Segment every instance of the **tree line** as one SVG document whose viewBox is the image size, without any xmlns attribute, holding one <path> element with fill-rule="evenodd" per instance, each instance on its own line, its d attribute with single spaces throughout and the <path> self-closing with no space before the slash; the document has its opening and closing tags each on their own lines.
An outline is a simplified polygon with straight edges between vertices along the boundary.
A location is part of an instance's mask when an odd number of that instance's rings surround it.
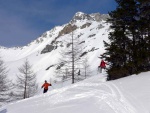
<svg viewBox="0 0 150 113">
<path fill-rule="evenodd" d="M 108 75 L 108 80 L 112 80 L 128 76 L 133 74 L 137 74 L 141 72 L 149 71 L 150 69 L 150 1 L 148 0 L 115 0 L 117 4 L 117 6 L 115 10 L 109 13 L 110 17 L 107 21 L 107 22 L 111 23 L 111 26 L 110 26 L 112 30 L 109 34 L 109 42 L 104 41 L 105 49 L 106 47 L 106 52 L 100 56 L 103 58 L 108 62 L 109 66 L 108 71 L 107 69 Z"/>
<path fill-rule="evenodd" d="M 17 75 L 17 80 L 16 78 L 15 84 L 12 80 L 8 79 L 8 70 L 6 66 L 5 65 L 5 64 L 1 57 L 0 60 L 0 106 L 9 102 L 23 99 L 28 98 L 34 95 L 37 91 L 38 85 L 37 87 L 36 78 L 36 74 L 33 72 L 32 67 L 27 59 L 25 61 L 23 65 L 19 68 L 18 69 L 18 70 L 20 74 Z"/>
</svg>

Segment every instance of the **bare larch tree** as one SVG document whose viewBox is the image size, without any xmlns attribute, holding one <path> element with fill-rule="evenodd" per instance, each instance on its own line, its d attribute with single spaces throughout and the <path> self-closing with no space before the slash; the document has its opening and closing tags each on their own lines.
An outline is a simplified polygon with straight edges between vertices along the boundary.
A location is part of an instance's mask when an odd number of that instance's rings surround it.
<svg viewBox="0 0 150 113">
<path fill-rule="evenodd" d="M 71 78 L 72 82 L 72 84 L 76 82 L 74 81 L 77 80 L 77 82 L 80 78 L 79 79 L 79 74 L 78 72 L 82 70 L 83 68 L 83 66 L 80 65 L 83 65 L 83 58 L 81 56 L 83 53 L 82 47 L 83 49 L 81 42 L 80 44 L 79 36 L 74 36 L 74 29 L 72 29 L 72 31 L 69 35 L 68 33 L 68 37 L 66 37 L 65 41 L 62 42 L 67 46 L 64 46 L 63 51 L 62 49 L 60 53 L 61 55 L 60 62 L 58 68 L 56 69 L 56 73 L 57 75 L 62 77 L 63 81 L 67 80 Z M 80 68 L 82 67 L 82 69 Z M 73 28 L 73 25 L 72 26 Z"/>
<path fill-rule="evenodd" d="M 18 93 L 17 94 L 18 98 L 16 99 L 20 99 L 24 98 L 22 99 L 28 98 L 32 96 L 34 96 L 37 91 L 37 86 L 38 88 L 36 81 L 36 74 L 33 72 L 32 67 L 27 59 L 26 59 L 23 65 L 19 68 L 18 69 L 20 73 L 21 74 L 17 75 L 17 82 L 16 80 L 17 91 Z"/>
<path fill-rule="evenodd" d="M 12 87 L 11 81 L 8 79 L 8 74 L 7 76 L 8 72 L 7 68 L 4 63 L 4 62 L 0 56 L 0 106 L 3 104 L 8 102 L 10 98 L 10 95 L 9 97 Z"/>
</svg>

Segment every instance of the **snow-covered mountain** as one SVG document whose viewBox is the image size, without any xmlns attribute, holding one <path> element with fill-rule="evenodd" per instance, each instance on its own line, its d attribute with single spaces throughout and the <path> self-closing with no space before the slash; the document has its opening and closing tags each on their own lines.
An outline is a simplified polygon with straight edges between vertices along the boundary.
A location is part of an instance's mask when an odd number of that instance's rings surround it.
<svg viewBox="0 0 150 113">
<path fill-rule="evenodd" d="M 92 74 L 94 76 L 85 80 L 72 85 L 66 86 L 59 89 L 59 88 L 66 84 L 61 84 L 61 86 L 57 86 L 59 85 L 54 83 L 47 94 L 39 94 L 43 92 L 40 88 L 38 94 L 31 98 L 15 102 L 7 105 L 0 108 L 0 113 L 150 113 L 150 93 L 149 89 L 150 83 L 150 72 L 147 72 L 113 81 L 106 82 L 106 77 L 105 73 L 97 73 L 97 67 L 100 62 L 99 56 L 104 52 L 104 48 L 103 41 L 108 41 L 108 35 L 110 31 L 110 24 L 106 22 L 106 19 L 110 17 L 107 15 L 102 15 L 98 13 L 86 14 L 81 12 L 77 12 L 72 19 L 68 23 L 61 26 L 57 26 L 49 31 L 45 32 L 38 38 L 26 46 L 22 47 L 16 47 L 12 48 L 0 47 L 0 53 L 2 58 L 5 62 L 9 70 L 8 74 L 11 79 L 15 80 L 16 75 L 18 72 L 18 68 L 22 65 L 26 58 L 27 58 L 33 66 L 33 70 L 37 73 L 37 79 L 39 84 L 43 83 L 44 80 L 55 79 L 55 75 L 54 71 L 56 68 L 59 60 L 60 54 L 59 52 L 66 47 L 64 42 L 66 38 L 71 36 L 72 28 L 74 31 L 74 37 L 79 37 L 80 41 L 83 46 L 83 52 L 85 52 L 92 69 Z"/>
<path fill-rule="evenodd" d="M 110 17 L 106 14 L 107 15 L 96 13 L 90 14 L 86 14 L 78 11 L 68 23 L 61 26 L 57 26 L 49 31 L 47 31 L 44 33 L 39 37 L 26 46 L 22 47 L 14 47 L 12 48 L 0 47 L 0 54 L 2 58 L 5 62 L 9 70 L 8 74 L 11 79 L 15 80 L 16 75 L 18 72 L 18 67 L 22 66 L 23 63 L 27 57 L 31 65 L 32 64 L 34 72 L 38 73 L 37 74 L 37 81 L 40 83 L 44 81 L 45 79 L 49 80 L 50 78 L 54 80 L 55 76 L 54 70 L 56 69 L 60 55 L 60 52 L 62 48 L 66 47 L 64 41 L 67 37 L 71 37 L 71 32 L 73 28 L 74 36 L 75 37 L 79 37 L 80 40 L 83 46 L 83 53 L 85 52 L 92 69 L 93 72 L 97 73 L 97 66 L 99 65 L 100 61 L 98 57 L 102 52 L 103 54 L 104 50 L 103 40 L 107 40 L 109 31 L 111 30 L 109 28 L 110 24 L 106 23 L 106 19 Z"/>
</svg>

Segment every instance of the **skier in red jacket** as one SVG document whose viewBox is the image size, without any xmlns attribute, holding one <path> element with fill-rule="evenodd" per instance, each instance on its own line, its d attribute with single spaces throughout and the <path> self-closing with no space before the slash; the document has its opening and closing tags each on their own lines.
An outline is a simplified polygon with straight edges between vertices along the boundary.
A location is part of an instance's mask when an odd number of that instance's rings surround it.
<svg viewBox="0 0 150 113">
<path fill-rule="evenodd" d="M 104 70 L 106 67 L 106 62 L 103 61 L 105 60 L 101 60 L 101 62 L 99 66 L 100 70 L 101 73 L 103 68 Z"/>
<path fill-rule="evenodd" d="M 42 86 L 41 88 L 45 87 L 44 88 L 43 93 L 46 93 L 48 91 L 48 87 L 53 85 L 49 84 L 51 83 L 47 83 L 46 79 L 45 82 Z"/>
</svg>

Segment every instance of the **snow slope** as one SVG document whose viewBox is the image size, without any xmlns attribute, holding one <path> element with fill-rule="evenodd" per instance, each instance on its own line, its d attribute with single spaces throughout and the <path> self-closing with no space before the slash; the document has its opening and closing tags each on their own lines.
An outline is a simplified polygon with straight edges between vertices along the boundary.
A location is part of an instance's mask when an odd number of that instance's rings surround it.
<svg viewBox="0 0 150 113">
<path fill-rule="evenodd" d="M 46 94 L 42 94 L 37 96 L 10 104 L 0 109 L 0 113 L 149 113 L 150 111 L 150 93 L 149 89 L 150 83 L 150 72 L 146 72 L 138 75 L 135 75 L 128 77 L 116 80 L 115 81 L 105 82 L 105 76 L 101 74 L 92 77 L 88 79 L 70 86 L 65 87 L 60 89 L 55 89 L 50 91 Z"/>
<path fill-rule="evenodd" d="M 140 75 L 136 75 L 109 82 L 105 81 L 106 76 L 103 74 L 97 74 L 97 66 L 99 65 L 100 59 L 97 57 L 104 52 L 104 48 L 103 41 L 107 41 L 110 30 L 109 27 L 111 25 L 101 18 L 101 15 L 98 14 L 94 20 L 95 14 L 89 15 L 85 14 L 79 11 L 73 18 L 71 22 L 68 23 L 61 26 L 58 26 L 46 32 L 36 40 L 35 40 L 26 46 L 22 47 L 18 47 L 10 48 L 0 47 L 0 55 L 5 62 L 9 70 L 8 76 L 15 81 L 16 74 L 18 74 L 18 67 L 20 67 L 27 58 L 33 66 L 33 70 L 37 73 L 37 80 L 40 87 L 44 80 L 55 79 L 54 71 L 57 67 L 55 66 L 47 70 L 46 69 L 52 65 L 57 65 L 60 56 L 59 52 L 63 49 L 58 42 L 58 48 L 44 54 L 40 54 L 47 44 L 48 45 L 52 43 L 52 41 L 60 42 L 64 45 L 63 41 L 71 34 L 65 34 L 56 39 L 59 34 L 69 23 L 74 22 L 73 24 L 77 26 L 77 28 L 74 32 L 74 36 L 76 37 L 80 35 L 80 39 L 83 44 L 84 52 L 88 52 L 86 55 L 90 64 L 92 68 L 92 75 L 97 75 L 88 79 L 70 86 L 66 86 L 71 83 L 53 84 L 54 89 L 51 87 L 49 92 L 46 94 L 42 94 L 42 90 L 39 90 L 38 95 L 28 99 L 12 103 L 7 105 L 0 108 L 0 113 L 150 113 L 150 93 L 149 89 L 150 83 L 150 72 L 138 74 Z M 91 25 L 84 28 L 80 28 L 87 23 L 90 23 Z M 91 51 L 94 47 L 95 51 Z M 65 85 L 66 87 L 60 88 Z"/>
<path fill-rule="evenodd" d="M 104 52 L 104 46 L 103 41 L 108 39 L 109 29 L 110 24 L 103 20 L 103 15 L 97 14 L 92 14 L 92 15 L 81 13 L 83 12 L 77 12 L 71 21 L 61 26 L 57 26 L 54 28 L 44 33 L 38 38 L 26 46 L 22 47 L 6 48 L 0 47 L 0 55 L 5 62 L 6 66 L 7 66 L 9 71 L 8 74 L 9 78 L 14 80 L 15 82 L 16 75 L 19 74 L 18 69 L 18 68 L 22 66 L 26 58 L 27 59 L 28 59 L 30 63 L 33 67 L 34 72 L 38 73 L 37 74 L 37 81 L 40 85 L 44 80 L 55 79 L 56 77 L 54 72 L 58 63 L 60 56 L 59 52 L 64 48 L 60 46 L 61 43 L 64 47 L 67 46 L 63 43 L 67 37 L 71 37 L 70 33 L 59 36 L 59 34 L 68 24 L 72 24 L 77 26 L 77 28 L 74 32 L 74 37 L 76 37 L 80 36 L 80 42 L 82 42 L 83 47 L 83 52 L 89 52 L 86 55 L 90 64 L 92 68 L 92 71 L 95 72 L 100 62 L 99 56 Z M 54 41 L 55 39 L 55 42 L 61 42 L 57 44 L 53 44 L 53 46 L 57 46 L 57 49 L 55 49 L 50 52 L 44 53 L 46 54 L 41 54 L 42 50 L 48 45 L 51 45 L 52 41 Z M 86 24 L 86 23 L 90 23 L 91 25 L 84 28 L 81 28 L 82 26 Z M 94 20 L 94 16 L 99 17 L 97 20 L 98 21 Z M 52 66 L 53 64 L 54 66 L 47 70 L 48 67 Z M 92 49 L 95 48 L 95 50 Z"/>
</svg>

